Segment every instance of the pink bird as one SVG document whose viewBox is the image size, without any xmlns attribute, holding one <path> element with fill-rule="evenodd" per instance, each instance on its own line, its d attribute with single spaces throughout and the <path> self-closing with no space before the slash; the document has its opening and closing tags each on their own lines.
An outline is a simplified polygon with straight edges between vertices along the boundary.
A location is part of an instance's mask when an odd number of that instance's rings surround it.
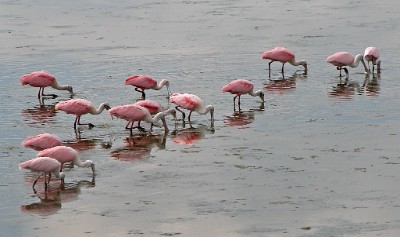
<svg viewBox="0 0 400 237">
<path fill-rule="evenodd" d="M 366 72 L 368 75 L 368 70 L 363 59 L 363 55 L 359 54 L 354 57 L 354 56 L 347 52 L 342 51 L 334 54 L 330 56 L 326 59 L 327 62 L 332 64 L 337 67 L 337 70 L 340 70 L 340 76 L 342 76 L 341 73 L 342 68 L 345 72 L 347 77 L 349 74 L 347 68 L 344 67 L 347 66 L 354 68 L 358 66 L 360 61 L 361 61 L 364 66 L 365 70 L 365 74 Z"/>
<path fill-rule="evenodd" d="M 372 63 L 372 74 L 374 71 L 374 65 L 377 65 L 377 73 L 380 73 L 380 68 L 381 60 L 379 59 L 380 55 L 380 52 L 378 48 L 374 47 L 368 47 L 365 49 L 364 56 L 364 60 L 367 61 L 368 65 L 368 69 L 369 68 L 371 67 L 369 65 L 371 61 Z"/>
<path fill-rule="evenodd" d="M 145 108 L 141 106 L 134 104 L 128 104 L 126 105 L 118 106 L 114 107 L 109 110 L 109 114 L 118 118 L 126 120 L 132 123 L 132 125 L 126 129 L 130 129 L 131 134 L 132 136 L 133 123 L 136 121 L 145 121 L 149 123 L 156 123 L 160 120 L 162 120 L 166 133 L 168 129 L 165 119 L 165 115 L 172 114 L 176 120 L 176 113 L 175 109 L 169 109 L 165 111 L 157 113 L 154 117 L 152 117 L 148 109 Z M 137 128 L 142 129 L 141 127 L 137 127 Z"/>
<path fill-rule="evenodd" d="M 92 160 L 81 161 L 76 150 L 70 147 L 64 146 L 54 146 L 56 147 L 49 148 L 39 152 L 36 156 L 39 157 L 50 157 L 55 159 L 61 163 L 60 170 L 60 172 L 62 172 L 63 164 L 68 162 L 72 162 L 75 165 L 86 168 L 90 167 L 94 175 L 95 173 L 95 166 Z"/>
<path fill-rule="evenodd" d="M 150 114 L 153 115 L 158 114 L 156 113 L 162 112 L 163 109 L 160 103 L 156 101 L 152 100 L 142 100 L 135 103 L 135 104 L 143 107 L 149 110 Z M 131 127 L 129 126 L 131 122 L 127 122 L 129 123 L 126 125 L 126 129 L 128 129 Z M 139 120 L 137 128 L 138 127 L 140 127 L 140 122 Z M 151 128 L 153 127 L 153 123 L 152 122 Z M 133 124 L 132 125 L 133 127 Z"/>
<path fill-rule="evenodd" d="M 44 134 L 39 134 L 35 136 L 26 138 L 22 143 L 23 148 L 24 147 L 31 148 L 35 150 L 40 151 L 44 149 L 53 147 L 61 145 L 62 142 L 61 142 L 60 138 L 55 135 L 47 133 L 42 133 Z"/>
<path fill-rule="evenodd" d="M 170 96 L 170 101 L 171 103 L 175 103 L 177 105 L 175 108 L 182 113 L 182 119 L 184 123 L 185 118 L 185 114 L 180 108 L 186 109 L 190 111 L 188 118 L 189 123 L 191 123 L 190 118 L 193 111 L 195 111 L 200 114 L 202 115 L 206 114 L 210 111 L 211 119 L 211 125 L 213 128 L 214 124 L 214 106 L 211 105 L 205 106 L 203 100 L 201 99 L 197 96 L 193 94 L 183 93 L 184 94 L 179 93 L 175 93 Z"/>
<path fill-rule="evenodd" d="M 142 98 L 144 101 L 145 97 L 145 90 L 148 89 L 159 90 L 165 85 L 168 91 L 168 96 L 170 95 L 169 82 L 170 81 L 163 79 L 157 85 L 157 81 L 150 77 L 151 76 L 143 75 L 134 75 L 136 76 L 132 76 L 125 80 L 125 85 L 131 85 L 137 87 L 134 89 L 142 94 Z"/>
<path fill-rule="evenodd" d="M 267 59 L 271 60 L 269 63 L 269 77 L 271 77 L 271 63 L 275 61 L 278 61 L 282 63 L 282 69 L 281 71 L 283 75 L 284 73 L 284 64 L 288 62 L 293 65 L 296 66 L 302 65 L 304 68 L 306 74 L 307 72 L 307 62 L 303 60 L 301 61 L 297 61 L 296 62 L 294 53 L 289 50 L 289 49 L 282 47 L 275 47 L 275 48 L 269 51 L 262 53 L 262 59 Z"/>
<path fill-rule="evenodd" d="M 76 116 L 74 127 L 76 130 L 76 125 L 88 125 L 90 129 L 91 128 L 95 126 L 91 123 L 83 124 L 80 123 L 80 119 L 82 115 L 90 113 L 90 114 L 97 115 L 101 113 L 105 108 L 106 110 L 110 109 L 110 107 L 108 103 L 101 103 L 99 107 L 96 109 L 94 105 L 89 101 L 84 99 L 69 99 L 71 100 L 63 101 L 59 102 L 55 107 L 56 110 L 60 110 L 65 112 L 68 114 L 75 114 Z"/>
<path fill-rule="evenodd" d="M 47 96 L 51 96 L 56 99 L 57 95 L 53 94 L 44 94 L 44 88 L 49 86 L 55 89 L 60 90 L 67 90 L 69 91 L 71 95 L 73 95 L 73 91 L 72 87 L 67 85 L 63 86 L 58 84 L 55 77 L 48 72 L 43 70 L 41 71 L 35 71 L 31 73 L 21 76 L 19 80 L 22 85 L 29 85 L 35 87 L 39 87 L 38 98 L 39 100 L 41 97 Z"/>
<path fill-rule="evenodd" d="M 254 97 L 259 96 L 262 101 L 263 104 L 264 102 L 264 93 L 260 90 L 254 92 L 254 87 L 253 83 L 247 80 L 243 79 L 238 79 L 233 81 L 222 87 L 221 91 L 225 93 L 226 92 L 228 92 L 236 95 L 233 100 L 234 104 L 234 111 L 235 109 L 235 102 L 237 97 L 238 99 L 238 105 L 240 111 L 240 96 L 244 94 L 248 94 Z"/>
<path fill-rule="evenodd" d="M 43 175 L 44 175 L 45 185 L 45 190 L 47 190 L 48 184 L 49 183 L 51 174 L 54 174 L 56 177 L 61 179 L 62 185 L 64 182 L 64 177 L 65 177 L 64 173 L 60 172 L 61 164 L 60 162 L 52 158 L 48 157 L 38 157 L 24 162 L 19 165 L 19 169 L 26 169 L 39 173 L 39 174 L 38 178 L 34 181 L 32 188 L 34 189 L 34 187 L 39 178 Z M 48 182 L 46 179 L 47 173 L 49 175 Z"/>
</svg>

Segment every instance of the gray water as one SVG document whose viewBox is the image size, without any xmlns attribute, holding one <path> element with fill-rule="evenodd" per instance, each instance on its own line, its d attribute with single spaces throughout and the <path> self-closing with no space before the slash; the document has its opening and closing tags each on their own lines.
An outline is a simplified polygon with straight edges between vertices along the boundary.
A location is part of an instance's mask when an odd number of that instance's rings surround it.
<svg viewBox="0 0 400 237">
<path fill-rule="evenodd" d="M 1 198 L 0 227 L 2 236 L 288 236 L 397 236 L 400 229 L 399 144 L 399 73 L 397 58 L 399 51 L 399 5 L 395 0 L 377 1 L 311 0 L 305 1 L 68 1 L 0 1 L 1 106 L 0 169 L 2 176 L 0 186 Z M 85 98 L 97 105 L 105 101 L 114 106 L 136 102 L 139 96 L 133 87 L 124 85 L 124 79 L 136 74 L 147 74 L 158 80 L 169 79 L 172 92 L 193 92 L 215 107 L 215 128 L 210 127 L 209 115 L 192 114 L 193 128 L 168 120 L 170 132 L 166 135 L 160 127 L 145 136 L 136 131 L 132 138 L 124 128 L 125 121 L 112 118 L 105 112 L 97 116 L 85 115 L 81 120 L 96 124 L 94 129 L 82 128 L 76 134 L 73 128 L 74 117 L 54 110 L 55 103 L 68 99 L 68 92 L 45 89 L 60 96 L 55 99 L 48 99 L 41 105 L 37 98 L 37 88 L 19 85 L 20 75 L 43 69 L 50 71 L 60 83 L 73 85 L 76 98 Z M 46 194 L 42 183 L 38 185 L 36 194 L 31 188 L 33 176 L 28 172 L 18 170 L 18 164 L 36 156 L 36 151 L 21 147 L 22 139 L 44 132 L 56 134 L 67 144 L 79 150 L 81 158 L 96 162 L 97 175 L 93 178 L 90 170 L 77 167 L 66 168 L 66 190 L 60 190 L 58 181 L 54 181 Z M 326 57 L 338 51 L 348 51 L 355 55 L 372 45 L 381 48 L 382 74 L 366 77 L 361 67 L 350 69 L 349 84 L 342 87 L 337 69 L 325 62 Z M 233 114 L 233 95 L 220 93 L 220 87 L 237 78 L 247 78 L 266 93 L 265 109 L 260 109 L 259 98 L 242 96 L 242 115 Z M 299 67 L 286 65 L 284 82 L 279 63 L 272 63 L 272 80 L 268 79 L 267 61 L 261 59 L 260 54 L 279 45 L 284 46 L 295 52 L 297 59 L 307 60 L 310 69 L 306 76 Z M 159 91 L 147 91 L 147 98 L 157 100 L 168 108 L 167 92 L 165 88 Z"/>
</svg>

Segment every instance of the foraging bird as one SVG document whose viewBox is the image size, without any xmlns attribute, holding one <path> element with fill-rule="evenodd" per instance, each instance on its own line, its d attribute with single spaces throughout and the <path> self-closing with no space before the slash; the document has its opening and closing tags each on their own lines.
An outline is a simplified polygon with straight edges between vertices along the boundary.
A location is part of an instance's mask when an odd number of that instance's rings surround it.
<svg viewBox="0 0 400 237">
<path fill-rule="evenodd" d="M 377 65 L 377 73 L 380 73 L 380 68 L 381 60 L 379 59 L 380 55 L 380 52 L 378 48 L 374 47 L 367 47 L 365 50 L 364 55 L 364 59 L 368 64 L 368 69 L 370 68 L 369 63 L 372 62 L 372 74 L 374 71 L 374 66 Z"/>
<path fill-rule="evenodd" d="M 145 108 L 141 106 L 134 104 L 126 104 L 128 105 L 117 106 L 112 108 L 108 111 L 111 116 L 114 116 L 118 118 L 127 120 L 127 121 L 132 123 L 132 125 L 126 129 L 130 129 L 131 134 L 132 136 L 132 128 L 137 128 L 132 126 L 135 121 L 145 121 L 151 123 L 156 123 L 160 120 L 162 120 L 164 127 L 166 133 L 169 130 L 166 123 L 165 119 L 165 115 L 172 114 L 176 120 L 176 113 L 175 109 L 169 109 L 165 111 L 157 113 L 154 117 L 152 117 L 148 109 Z M 136 127 L 139 128 L 140 129 L 141 127 Z"/>
<path fill-rule="evenodd" d="M 171 103 L 175 103 L 177 105 L 175 108 L 182 113 L 182 117 L 183 123 L 185 118 L 185 114 L 180 108 L 186 109 L 190 111 L 188 118 L 189 123 L 191 123 L 190 118 L 193 111 L 195 111 L 200 114 L 202 115 L 206 114 L 210 111 L 211 119 L 211 125 L 213 128 L 214 124 L 214 106 L 211 105 L 205 106 L 203 101 L 197 96 L 193 94 L 183 93 L 184 94 L 179 93 L 175 93 L 170 96 L 170 101 Z"/>
<path fill-rule="evenodd" d="M 149 110 L 150 114 L 153 115 L 158 114 L 156 113 L 162 112 L 163 108 L 159 102 L 152 100 L 142 100 L 135 103 L 135 104 L 143 107 Z M 127 126 L 126 124 L 126 129 L 129 129 L 129 124 L 132 122 L 128 122 Z M 140 121 L 139 120 L 137 128 L 138 127 L 140 127 Z M 153 122 L 151 125 L 151 130 L 153 126 Z M 133 127 L 133 124 L 132 125 Z"/>
<path fill-rule="evenodd" d="M 235 94 L 233 101 L 234 101 L 234 111 L 235 109 L 235 103 L 237 97 L 238 99 L 238 103 L 239 109 L 240 111 L 240 96 L 244 94 L 248 94 L 254 97 L 259 96 L 262 101 L 263 104 L 264 102 L 264 93 L 260 90 L 254 92 L 254 87 L 253 83 L 247 80 L 243 79 L 238 79 L 233 81 L 222 87 L 221 91 L 224 92 L 228 92 L 232 94 Z"/>
<path fill-rule="evenodd" d="M 284 64 L 288 62 L 293 65 L 296 66 L 302 65 L 304 68 L 305 73 L 307 73 L 307 62 L 303 60 L 299 61 L 297 61 L 296 62 L 294 53 L 289 50 L 289 49 L 282 47 L 275 47 L 275 48 L 269 51 L 262 53 L 262 59 L 267 59 L 271 60 L 268 65 L 269 65 L 269 77 L 271 77 L 271 63 L 275 61 L 278 61 L 282 63 L 282 69 L 281 71 L 283 75 L 284 73 Z"/>
<path fill-rule="evenodd" d="M 60 172 L 61 164 L 60 162 L 55 159 L 48 157 L 38 157 L 33 159 L 23 162 L 19 165 L 19 169 L 26 169 L 39 173 L 39 174 L 38 178 L 34 181 L 32 188 L 34 189 L 34 187 L 38 180 L 43 174 L 44 176 L 45 186 L 45 190 L 47 190 L 48 184 L 50 180 L 50 175 L 53 174 L 58 178 L 60 178 L 63 185 L 65 176 L 64 173 Z M 47 173 L 49 175 L 48 182 L 46 179 Z"/>
<path fill-rule="evenodd" d="M 35 71 L 31 73 L 21 76 L 19 80 L 22 85 L 29 85 L 35 87 L 39 87 L 38 98 L 39 99 L 42 97 L 47 96 L 51 96 L 56 99 L 57 95 L 53 94 L 44 94 L 44 88 L 49 86 L 55 89 L 60 90 L 68 90 L 72 96 L 73 94 L 73 89 L 71 86 L 65 85 L 58 85 L 56 78 L 48 72 L 43 70 L 41 71 Z"/>
<path fill-rule="evenodd" d="M 161 80 L 157 85 L 157 81 L 150 77 L 151 76 L 143 75 L 134 75 L 136 76 L 132 76 L 125 80 L 125 85 L 130 85 L 135 86 L 135 90 L 141 93 L 142 94 L 142 98 L 144 101 L 145 97 L 145 90 L 148 89 L 159 90 L 165 85 L 168 91 L 168 96 L 170 95 L 169 82 L 169 81 L 165 79 Z"/>
<path fill-rule="evenodd" d="M 28 137 L 22 142 L 22 146 L 27 148 L 31 148 L 35 150 L 40 151 L 44 149 L 53 147 L 61 145 L 62 142 L 61 142 L 60 138 L 55 135 L 47 133 L 43 133 L 32 137 Z"/>
<path fill-rule="evenodd" d="M 354 68 L 358 66 L 360 61 L 364 65 L 365 73 L 369 74 L 368 73 L 368 70 L 363 59 L 363 57 L 361 54 L 357 54 L 355 57 L 349 53 L 347 52 L 342 51 L 334 54 L 330 56 L 326 59 L 327 62 L 332 64 L 337 67 L 337 70 L 340 70 L 340 76 L 342 76 L 341 73 L 342 68 L 345 72 L 347 77 L 349 74 L 347 68 L 344 66 L 348 66 Z"/>
<path fill-rule="evenodd" d="M 88 125 L 90 129 L 91 128 L 95 126 L 91 123 L 83 124 L 80 123 L 80 119 L 82 115 L 90 113 L 90 114 L 97 115 L 101 113 L 104 109 L 108 110 L 111 108 L 108 103 L 101 103 L 99 107 L 96 109 L 94 105 L 89 101 L 84 99 L 69 99 L 71 100 L 63 101 L 59 102 L 55 107 L 56 110 L 60 110 L 65 112 L 68 114 L 75 114 L 76 116 L 74 127 L 76 130 L 76 125 Z"/>
<path fill-rule="evenodd" d="M 61 163 L 60 170 L 60 172 L 62 172 L 63 164 L 67 162 L 71 162 L 75 165 L 86 168 L 90 167 L 94 175 L 95 173 L 95 166 L 92 160 L 81 161 L 76 150 L 70 147 L 64 146 L 54 146 L 56 147 L 49 148 L 39 152 L 36 156 L 39 157 L 49 157 L 53 158 L 57 160 Z"/>
</svg>

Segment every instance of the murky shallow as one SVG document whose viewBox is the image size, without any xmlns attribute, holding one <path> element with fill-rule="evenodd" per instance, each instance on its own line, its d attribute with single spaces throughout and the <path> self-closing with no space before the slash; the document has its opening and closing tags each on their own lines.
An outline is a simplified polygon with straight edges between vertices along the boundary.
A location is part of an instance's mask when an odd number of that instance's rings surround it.
<svg viewBox="0 0 400 237">
<path fill-rule="evenodd" d="M 172 1 L 55 2 L 3 1 L 0 8 L 0 38 L 2 74 L 0 159 L 2 204 L 0 218 L 1 236 L 176 236 L 397 236 L 400 229 L 399 171 L 400 157 L 398 153 L 399 133 L 399 71 L 396 60 L 399 47 L 397 27 L 400 23 L 395 1 L 255 1 Z M 131 138 L 123 120 L 113 120 L 105 113 L 98 116 L 84 116 L 82 120 L 96 123 L 93 129 L 81 128 L 77 135 L 72 128 L 74 117 L 53 110 L 57 102 L 68 99 L 68 94 L 60 90 L 58 98 L 38 103 L 36 88 L 21 87 L 17 79 L 25 73 L 43 69 L 50 71 L 64 84 L 72 85 L 76 93 L 75 98 L 86 98 L 97 104 L 107 102 L 114 106 L 134 102 L 140 96 L 132 88 L 124 85 L 124 79 L 135 74 L 148 74 L 159 80 L 168 78 L 173 92 L 192 92 L 216 107 L 215 129 L 210 128 L 209 116 L 192 115 L 193 128 L 176 125 L 169 119 L 170 132 L 165 135 L 160 127 L 148 135 L 136 134 Z M 36 195 L 31 188 L 32 176 L 27 172 L 18 170 L 18 164 L 35 156 L 35 151 L 20 147 L 23 138 L 44 132 L 56 133 L 66 144 L 79 150 L 82 159 L 90 159 L 96 163 L 97 175 L 92 178 L 91 171 L 77 167 L 67 169 L 65 190 L 60 190 L 57 181 L 53 182 L 47 194 L 39 184 Z M 380 77 L 365 77 L 361 68 L 351 69 L 348 85 L 342 86 L 335 68 L 324 61 L 327 56 L 337 51 L 346 50 L 354 54 L 361 53 L 369 44 L 381 48 L 383 70 Z M 284 81 L 278 63 L 272 63 L 272 81 L 268 80 L 267 62 L 260 59 L 260 53 L 281 44 L 293 50 L 299 59 L 306 59 L 309 65 L 309 74 L 304 76 L 300 69 L 287 65 Z M 220 87 L 236 78 L 247 78 L 266 93 L 265 109 L 261 109 L 257 98 L 242 97 L 242 114 L 233 113 L 232 95 L 220 93 Z M 169 107 L 164 90 L 147 92 L 148 97 Z"/>
</svg>

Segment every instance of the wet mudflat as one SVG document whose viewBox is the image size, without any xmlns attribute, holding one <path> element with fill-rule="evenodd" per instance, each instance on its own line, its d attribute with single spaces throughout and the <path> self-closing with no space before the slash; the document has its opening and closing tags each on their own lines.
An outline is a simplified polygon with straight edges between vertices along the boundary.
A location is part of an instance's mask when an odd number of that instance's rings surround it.
<svg viewBox="0 0 400 237">
<path fill-rule="evenodd" d="M 3 1 L 0 8 L 0 50 L 2 70 L 1 85 L 1 119 L 0 156 L 2 210 L 0 215 L 2 236 L 301 236 L 396 236 L 400 229 L 399 148 L 399 73 L 397 57 L 399 46 L 397 28 L 399 21 L 394 1 L 370 1 L 358 2 L 336 1 L 177 1 L 51 2 Z M 135 133 L 132 137 L 125 128 L 125 121 L 113 119 L 106 113 L 95 116 L 83 116 L 81 121 L 90 121 L 97 126 L 92 129 L 81 127 L 76 134 L 73 128 L 74 117 L 54 110 L 54 104 L 69 98 L 66 91 L 56 91 L 58 98 L 37 101 L 37 89 L 20 85 L 18 80 L 21 75 L 40 69 L 49 70 L 61 83 L 73 85 L 76 98 L 86 98 L 98 106 L 102 101 L 114 106 L 135 102 L 140 96 L 133 87 L 124 85 L 124 79 L 136 74 L 147 74 L 158 80 L 169 79 L 172 92 L 193 92 L 215 107 L 215 127 L 210 127 L 209 115 L 192 114 L 193 126 L 175 124 L 170 116 L 167 120 L 170 130 L 166 135 L 160 127 L 149 134 Z M 37 152 L 20 146 L 24 138 L 44 132 L 57 134 L 65 144 L 78 150 L 82 159 L 96 162 L 97 175 L 93 177 L 89 169 L 66 167 L 66 189 L 60 190 L 58 181 L 52 181 L 48 193 L 40 183 L 34 192 L 31 187 L 34 176 L 18 169 L 18 164 L 35 156 Z M 338 70 L 325 62 L 326 57 L 342 49 L 353 54 L 362 53 L 370 44 L 381 48 L 382 74 L 365 76 L 361 67 L 351 69 L 347 83 L 338 77 Z M 238 77 L 248 79 L 265 92 L 265 107 L 261 106 L 258 98 L 242 96 L 242 113 L 233 113 L 233 96 L 219 92 L 222 86 Z M 280 74 L 280 63 L 272 63 L 272 77 L 268 78 L 267 61 L 261 59 L 260 54 L 278 45 L 284 46 L 295 52 L 298 59 L 305 59 L 310 67 L 307 75 L 298 67 L 287 65 L 285 75 Z M 169 108 L 166 88 L 159 91 L 149 91 L 146 96 Z"/>
</svg>

